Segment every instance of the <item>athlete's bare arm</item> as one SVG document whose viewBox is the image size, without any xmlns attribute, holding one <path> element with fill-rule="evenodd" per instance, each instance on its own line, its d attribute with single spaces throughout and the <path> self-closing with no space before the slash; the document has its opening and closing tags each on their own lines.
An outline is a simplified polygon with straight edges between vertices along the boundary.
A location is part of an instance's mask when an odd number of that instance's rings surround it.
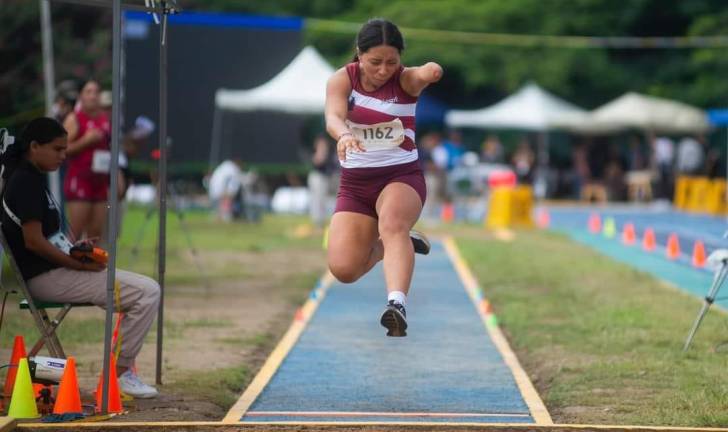
<svg viewBox="0 0 728 432">
<path fill-rule="evenodd" d="M 345 68 L 341 68 L 332 75 L 327 84 L 325 111 L 326 129 L 330 136 L 337 141 L 337 153 L 340 160 L 346 160 L 346 150 L 361 151 L 365 151 L 362 145 L 351 133 L 345 122 L 347 117 L 348 109 L 348 99 L 352 90 L 351 84 Z"/>
<path fill-rule="evenodd" d="M 66 118 L 63 125 L 68 134 L 68 144 L 66 152 L 67 156 L 73 156 L 77 154 L 87 147 L 102 139 L 102 135 L 100 131 L 94 129 L 88 130 L 84 136 L 79 139 L 78 136 L 79 126 L 77 117 L 74 113 L 70 113 Z"/>
<path fill-rule="evenodd" d="M 403 89 L 409 94 L 413 96 L 419 96 L 420 94 L 427 86 L 440 80 L 443 74 L 443 68 L 438 64 L 433 62 L 429 62 L 419 67 L 408 67 L 403 70 L 400 76 L 400 83 Z"/>
</svg>

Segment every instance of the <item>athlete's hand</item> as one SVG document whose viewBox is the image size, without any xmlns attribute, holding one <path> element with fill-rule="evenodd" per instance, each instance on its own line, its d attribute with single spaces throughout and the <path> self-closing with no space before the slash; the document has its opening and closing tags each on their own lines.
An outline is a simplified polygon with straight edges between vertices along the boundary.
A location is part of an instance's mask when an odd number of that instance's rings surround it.
<svg viewBox="0 0 728 432">
<path fill-rule="evenodd" d="M 350 151 L 355 152 L 364 152 L 366 151 L 358 139 L 356 139 L 353 135 L 349 134 L 345 134 L 337 141 L 337 152 L 339 160 L 344 161 L 346 160 L 346 153 Z"/>
<path fill-rule="evenodd" d="M 87 142 L 91 144 L 95 143 L 99 141 L 103 138 L 104 134 L 101 130 L 97 129 L 88 129 L 85 135 L 85 140 L 86 138 Z"/>
</svg>

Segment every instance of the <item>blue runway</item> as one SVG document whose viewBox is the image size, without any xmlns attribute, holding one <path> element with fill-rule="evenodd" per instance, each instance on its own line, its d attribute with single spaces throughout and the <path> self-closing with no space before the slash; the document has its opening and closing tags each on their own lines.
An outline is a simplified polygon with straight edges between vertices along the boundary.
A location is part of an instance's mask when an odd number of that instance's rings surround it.
<svg viewBox="0 0 728 432">
<path fill-rule="evenodd" d="M 407 338 L 388 338 L 378 321 L 387 301 L 381 264 L 356 283 L 349 285 L 334 282 L 296 342 L 263 389 L 238 419 L 244 422 L 417 422 L 478 423 L 535 423 L 534 418 L 514 378 L 514 373 L 489 335 L 479 313 L 441 243 L 435 241 L 428 257 L 417 256 L 414 277 L 407 307 L 409 328 Z"/>
</svg>

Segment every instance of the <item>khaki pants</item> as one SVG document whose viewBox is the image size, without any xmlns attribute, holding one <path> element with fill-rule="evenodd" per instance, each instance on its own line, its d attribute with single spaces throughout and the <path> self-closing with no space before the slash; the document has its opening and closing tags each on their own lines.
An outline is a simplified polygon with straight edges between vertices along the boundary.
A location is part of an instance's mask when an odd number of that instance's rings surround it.
<svg viewBox="0 0 728 432">
<path fill-rule="evenodd" d="M 132 272 L 116 269 L 116 279 L 120 285 L 120 304 L 115 307 L 125 314 L 120 329 L 121 347 L 117 365 L 124 367 L 132 366 L 135 358 L 141 349 L 144 338 L 156 316 L 160 297 L 160 288 L 156 281 L 148 277 Z M 64 303 L 90 303 L 105 308 L 107 293 L 107 271 L 96 272 L 88 271 L 79 271 L 66 268 L 58 268 L 37 276 L 27 281 L 28 288 L 34 299 L 41 301 Z"/>
</svg>

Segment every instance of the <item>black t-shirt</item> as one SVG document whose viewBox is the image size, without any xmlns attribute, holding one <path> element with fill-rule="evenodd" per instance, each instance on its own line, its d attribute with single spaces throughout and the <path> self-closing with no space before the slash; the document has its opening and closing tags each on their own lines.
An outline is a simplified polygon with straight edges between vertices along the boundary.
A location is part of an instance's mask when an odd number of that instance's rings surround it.
<svg viewBox="0 0 728 432">
<path fill-rule="evenodd" d="M 31 164 L 24 160 L 19 165 L 8 181 L 4 189 L 0 214 L 0 221 L 2 229 L 14 257 L 25 280 L 29 279 L 59 267 L 59 266 L 26 249 L 22 229 L 20 225 L 33 220 L 41 222 L 43 236 L 47 238 L 58 232 L 60 227 L 60 213 L 46 186 L 46 176 Z"/>
</svg>

